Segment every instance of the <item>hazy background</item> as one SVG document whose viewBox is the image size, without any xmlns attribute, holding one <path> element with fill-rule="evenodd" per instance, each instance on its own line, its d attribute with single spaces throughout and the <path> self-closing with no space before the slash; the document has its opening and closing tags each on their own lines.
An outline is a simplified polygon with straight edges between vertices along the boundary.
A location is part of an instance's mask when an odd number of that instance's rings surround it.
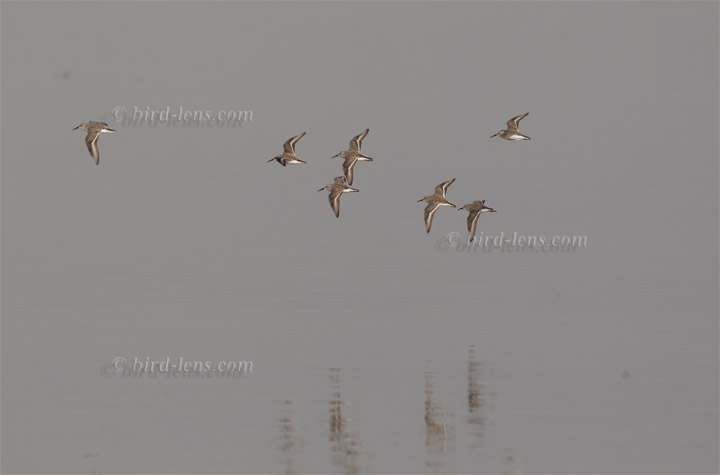
<svg viewBox="0 0 720 475">
<path fill-rule="evenodd" d="M 1 19 L 2 471 L 6 473 L 276 473 L 285 472 L 718 473 L 718 462 L 718 41 L 718 2 L 267 2 L 171 3 L 3 2 Z M 479 218 L 483 234 L 585 235 L 588 247 L 569 253 L 436 252 L 435 244 L 451 231 L 465 233 L 466 213 L 443 207 L 426 235 L 420 199 L 441 182 L 456 177 L 446 196 L 458 206 L 481 198 L 500 212 Z M 238 379 L 102 377 L 101 367 L 116 358 L 254 361 L 253 372 Z M 253 121 L 235 128 L 123 127 L 109 115 L 116 106 L 157 110 L 253 110 Z M 354 184 L 361 192 L 343 196 L 340 220 L 335 218 L 320 188 L 342 173 L 339 159 L 329 159 L 369 126 L 362 150 L 376 160 L 357 164 Z M 100 167 L 88 155 L 78 122 L 106 119 L 119 132 L 100 136 Z M 265 161 L 280 153 L 285 139 L 306 130 L 295 151 L 308 165 L 282 167 Z M 528 112 L 519 129 L 533 140 L 514 143 L 491 137 L 512 116 Z"/>
</svg>

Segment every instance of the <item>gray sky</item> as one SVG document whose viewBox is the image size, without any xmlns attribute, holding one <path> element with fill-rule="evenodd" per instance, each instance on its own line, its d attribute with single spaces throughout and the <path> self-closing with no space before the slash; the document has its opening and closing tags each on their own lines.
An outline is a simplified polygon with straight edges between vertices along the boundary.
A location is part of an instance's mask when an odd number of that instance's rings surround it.
<svg viewBox="0 0 720 475">
<path fill-rule="evenodd" d="M 701 473 L 718 471 L 718 67 L 718 2 L 532 2 L 151 2 L 2 2 L 2 98 L 2 471 L 7 473 L 276 472 L 285 470 L 276 446 L 280 401 L 293 400 L 306 443 L 297 456 L 300 472 L 334 472 L 327 438 L 329 368 L 343 368 L 344 397 L 353 398 L 362 472 L 427 472 L 423 429 L 423 372 L 437 369 L 438 395 L 454 414 L 455 450 L 444 458 L 447 472 L 501 472 L 508 449 L 529 473 Z M 435 244 L 453 230 L 464 235 L 466 212 L 440 208 L 429 235 L 424 232 L 422 197 L 449 178 L 456 178 L 446 197 L 458 206 L 481 198 L 500 212 L 480 217 L 478 233 L 587 236 L 588 247 L 566 254 L 436 252 Z M 254 359 L 256 372 L 239 384 L 103 379 L 98 369 L 114 357 Z M 108 118 L 117 106 L 156 110 L 253 110 L 253 120 L 237 128 L 127 127 L 109 120 L 118 133 L 100 137 L 101 165 L 94 166 L 77 123 Z M 496 396 L 482 449 L 471 449 L 463 407 L 469 345 L 475 345 Z M 335 218 L 320 188 L 341 174 L 340 159 L 329 159 L 369 126 L 362 150 L 376 160 L 356 165 L 354 186 L 361 192 L 343 196 L 340 219 Z M 281 152 L 284 140 L 306 130 L 295 151 L 308 165 L 282 167 L 266 161 Z M 514 143 L 491 137 L 512 116 L 528 112 L 519 129 L 533 140 Z M 631 374 L 625 387 L 617 375 Z"/>
</svg>

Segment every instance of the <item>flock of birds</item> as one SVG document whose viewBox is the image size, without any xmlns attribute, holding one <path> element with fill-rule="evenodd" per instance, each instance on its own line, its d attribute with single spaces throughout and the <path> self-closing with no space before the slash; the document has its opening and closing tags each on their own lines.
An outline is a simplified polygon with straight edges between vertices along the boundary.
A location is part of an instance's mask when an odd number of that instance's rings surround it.
<svg viewBox="0 0 720 475">
<path fill-rule="evenodd" d="M 369 128 L 365 130 L 350 140 L 349 149 L 340 152 L 331 158 L 341 157 L 345 159 L 342 165 L 343 175 L 335 178 L 333 183 L 325 186 L 317 191 L 329 190 L 329 199 L 330 205 L 336 216 L 339 217 L 340 209 L 340 198 L 343 192 L 358 192 L 359 190 L 351 187 L 354 175 L 353 172 L 355 164 L 359 161 L 373 161 L 372 158 L 360 152 L 362 141 L 369 132 Z M 269 162 L 276 161 L 285 167 L 288 164 L 302 164 L 307 163 L 295 156 L 295 144 L 306 134 L 304 132 L 289 139 L 283 144 L 284 150 L 282 154 L 267 161 Z"/>
<path fill-rule="evenodd" d="M 329 203 L 336 217 L 340 215 L 340 198 L 343 193 L 360 191 L 352 187 L 354 167 L 358 161 L 373 161 L 373 159 L 361 152 L 362 142 L 369 132 L 369 128 L 365 130 L 351 139 L 348 149 L 340 152 L 331 158 L 341 157 L 345 160 L 342 165 L 343 175 L 334 178 L 333 183 L 327 185 L 317 191 L 329 190 Z M 441 206 L 457 207 L 446 199 L 447 188 L 454 183 L 455 177 L 436 186 L 433 194 L 424 197 L 417 202 L 424 201 L 428 203 L 424 211 L 424 219 L 427 233 L 430 232 L 434 215 Z M 115 133 L 116 131 L 103 122 L 83 122 L 72 130 L 81 129 L 87 132 L 85 142 L 90 154 L 98 166 L 99 163 L 99 152 L 97 144 L 100 133 Z M 472 242 L 476 232 L 477 220 L 481 213 L 497 211 L 485 205 L 485 200 L 476 200 L 471 203 L 464 205 L 458 209 L 470 212 L 467 219 L 468 235 L 468 241 Z M 271 158 L 268 162 L 276 161 L 284 167 L 289 164 L 304 164 L 308 163 L 296 157 L 295 145 L 306 133 L 304 132 L 287 140 L 283 145 L 283 154 Z M 528 136 L 519 133 L 519 122 L 530 113 L 526 112 L 507 121 L 507 129 L 499 131 L 490 138 L 497 136 L 509 141 L 530 140 Z"/>
</svg>

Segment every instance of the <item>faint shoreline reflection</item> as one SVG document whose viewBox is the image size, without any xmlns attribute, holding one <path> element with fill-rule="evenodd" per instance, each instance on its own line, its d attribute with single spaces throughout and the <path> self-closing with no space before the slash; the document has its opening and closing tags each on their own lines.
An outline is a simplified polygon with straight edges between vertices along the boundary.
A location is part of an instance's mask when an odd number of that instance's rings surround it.
<svg viewBox="0 0 720 475">
<path fill-rule="evenodd" d="M 445 408 L 445 404 L 436 403 L 434 399 L 434 391 L 435 385 L 433 379 L 433 375 L 439 373 L 427 370 L 424 372 L 425 380 L 425 412 L 424 417 L 426 437 L 426 444 L 427 458 L 426 465 L 436 471 L 448 472 L 447 459 L 446 455 L 448 450 L 448 446 L 451 441 L 452 428 L 448 423 L 448 415 Z"/>
<path fill-rule="evenodd" d="M 470 434 L 477 439 L 471 445 L 471 449 L 478 449 L 482 447 L 484 436 L 485 438 L 486 422 L 485 410 L 487 403 L 487 395 L 485 389 L 483 369 L 482 363 L 475 358 L 475 345 L 470 345 L 468 351 L 468 412 L 467 421 L 471 426 Z"/>
<path fill-rule="evenodd" d="M 297 451 L 303 446 L 302 442 L 299 438 L 299 427 L 297 419 L 295 415 L 295 408 L 294 401 L 290 400 L 285 400 L 278 420 L 278 426 L 280 433 L 280 450 L 283 456 L 285 463 L 285 472 L 287 475 L 298 473 L 298 469 L 296 459 Z"/>
<path fill-rule="evenodd" d="M 343 412 L 343 408 L 351 404 L 343 399 L 341 393 L 341 368 L 330 368 L 330 374 L 331 388 L 333 393 L 329 403 L 330 408 L 329 429 L 329 441 L 332 443 L 331 450 L 333 454 L 331 459 L 333 464 L 342 469 L 345 474 L 355 474 L 359 473 L 360 469 L 358 461 L 359 455 L 359 439 L 356 433 L 351 430 L 350 424 L 353 419 L 345 417 Z"/>
</svg>

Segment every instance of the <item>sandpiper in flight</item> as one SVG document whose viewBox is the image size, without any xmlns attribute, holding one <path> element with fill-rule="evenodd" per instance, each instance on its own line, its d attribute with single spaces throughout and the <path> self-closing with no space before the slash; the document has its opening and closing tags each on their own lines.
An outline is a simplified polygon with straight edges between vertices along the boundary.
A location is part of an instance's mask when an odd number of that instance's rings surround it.
<svg viewBox="0 0 720 475">
<path fill-rule="evenodd" d="M 87 134 L 85 139 L 86 145 L 96 164 L 99 165 L 99 152 L 97 144 L 98 138 L 100 133 L 115 133 L 116 130 L 109 128 L 108 124 L 101 122 L 90 121 L 92 122 L 85 122 L 81 123 L 72 130 L 81 129 L 87 131 Z"/>
<path fill-rule="evenodd" d="M 285 166 L 288 164 L 305 164 L 306 162 L 296 157 L 295 152 L 295 144 L 307 133 L 305 132 L 300 134 L 289 139 L 283 144 L 284 152 L 280 155 L 268 160 L 268 163 L 275 160 L 282 165 Z"/>
<path fill-rule="evenodd" d="M 360 191 L 347 185 L 347 182 L 344 176 L 334 178 L 334 184 L 329 184 L 317 191 L 330 190 L 329 199 L 330 205 L 337 217 L 339 217 L 340 209 L 340 198 L 343 193 L 348 192 L 356 192 Z"/>
<path fill-rule="evenodd" d="M 417 202 L 426 201 L 428 204 L 424 211 L 424 218 L 426 226 L 426 230 L 429 234 L 430 231 L 434 215 L 437 210 L 440 206 L 449 206 L 456 207 L 455 205 L 446 200 L 445 195 L 447 189 L 455 180 L 455 178 L 436 186 L 434 194 L 426 196 Z"/>
<path fill-rule="evenodd" d="M 496 212 L 495 209 L 485 206 L 485 200 L 476 200 L 471 203 L 463 205 L 464 206 L 457 210 L 465 210 L 469 212 L 467 220 L 468 234 L 469 232 L 468 240 L 469 244 L 473 241 L 476 231 L 478 217 L 481 213 L 490 212 Z"/>
<path fill-rule="evenodd" d="M 530 113 L 526 112 L 527 113 L 514 117 L 507 121 L 507 130 L 501 130 L 496 133 L 492 137 L 498 136 L 506 140 L 530 140 L 530 137 L 524 135 L 518 132 L 518 128 L 519 122 Z"/>
<path fill-rule="evenodd" d="M 368 133 L 370 129 L 365 129 L 365 130 L 350 140 L 348 150 L 340 152 L 331 158 L 334 158 L 339 156 L 345 159 L 342 167 L 346 178 L 349 185 L 352 185 L 353 181 L 353 169 L 357 161 L 373 161 L 373 159 L 365 155 L 360 152 L 362 141 Z"/>
</svg>

